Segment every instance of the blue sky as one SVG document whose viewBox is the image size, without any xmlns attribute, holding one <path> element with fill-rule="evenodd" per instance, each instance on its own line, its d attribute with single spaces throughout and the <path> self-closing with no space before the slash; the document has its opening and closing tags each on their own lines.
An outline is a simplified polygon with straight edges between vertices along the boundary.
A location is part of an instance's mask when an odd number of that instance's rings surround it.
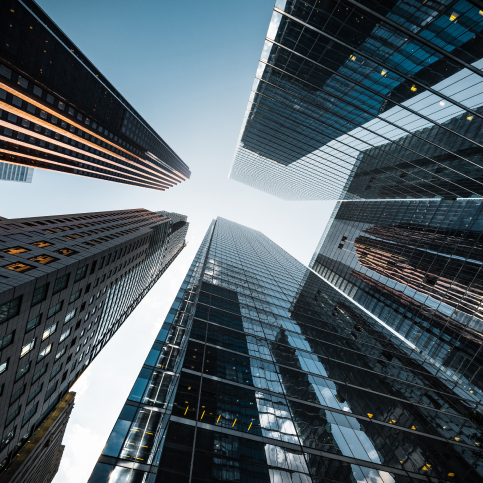
<svg viewBox="0 0 483 483">
<path fill-rule="evenodd" d="M 303 263 L 308 264 L 335 202 L 287 202 L 228 179 L 228 175 L 251 88 L 271 16 L 274 0 L 246 0 L 242 2 L 211 0 L 207 2 L 185 1 L 82 1 L 38 0 L 40 5 L 188 165 L 192 172 L 192 179 L 166 192 L 160 192 L 52 172 L 36 171 L 32 184 L 0 182 L 0 216 L 12 218 L 131 208 L 163 209 L 186 214 L 189 218 L 188 246 L 86 372 L 75 387 L 78 396 L 65 439 L 66 451 L 55 483 L 85 483 L 105 442 L 192 259 L 211 220 L 218 215 L 262 231 Z"/>
</svg>

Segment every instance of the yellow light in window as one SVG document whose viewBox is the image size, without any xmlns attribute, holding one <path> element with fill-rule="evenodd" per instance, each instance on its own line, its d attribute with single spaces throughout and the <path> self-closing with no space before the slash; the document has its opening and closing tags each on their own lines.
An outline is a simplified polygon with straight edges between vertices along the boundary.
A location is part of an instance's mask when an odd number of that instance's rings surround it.
<svg viewBox="0 0 483 483">
<path fill-rule="evenodd" d="M 418 429 L 414 426 L 412 426 L 411 429 L 415 430 Z"/>
<path fill-rule="evenodd" d="M 467 116 L 467 120 L 470 120 L 470 122 L 473 118 L 473 116 Z"/>
<path fill-rule="evenodd" d="M 21 247 L 16 246 L 18 247 L 13 247 L 5 249 L 2 250 L 2 251 L 11 255 L 17 255 L 26 252 L 31 251 L 25 248 Z"/>
<path fill-rule="evenodd" d="M 352 55 L 350 57 L 351 60 L 355 61 L 356 60 L 356 56 Z"/>
<path fill-rule="evenodd" d="M 448 476 L 453 477 L 456 475 L 453 473 L 448 473 Z"/>
<path fill-rule="evenodd" d="M 459 441 L 460 438 L 458 437 L 453 438 L 457 441 Z"/>
<path fill-rule="evenodd" d="M 232 426 L 233 428 L 235 424 L 237 420 L 237 419 L 235 419 L 233 424 Z"/>
<path fill-rule="evenodd" d="M 411 91 L 416 92 L 417 90 L 417 88 L 414 84 L 411 88 Z"/>
<path fill-rule="evenodd" d="M 424 467 L 423 465 L 422 470 L 427 471 L 428 469 L 425 465 Z"/>
<path fill-rule="evenodd" d="M 218 423 L 221 417 L 221 413 L 218 418 L 216 423 Z"/>
<path fill-rule="evenodd" d="M 185 411 L 184 415 L 186 415 L 186 414 L 188 410 L 189 406 L 188 405 Z"/>
<path fill-rule="evenodd" d="M 450 21 L 455 21 L 457 19 L 458 15 L 458 14 L 453 12 L 450 16 L 450 18 L 449 16 Z"/>
<path fill-rule="evenodd" d="M 253 423 L 250 423 L 249 427 L 247 431 L 249 431 Z"/>
<path fill-rule="evenodd" d="M 200 420 L 202 420 L 205 413 L 205 412 L 204 410 L 201 416 Z"/>
<path fill-rule="evenodd" d="M 22 272 L 35 268 L 35 267 L 22 263 L 13 263 L 8 265 L 3 267 L 3 268 L 18 272 Z"/>
<path fill-rule="evenodd" d="M 386 75 L 387 71 L 386 70 L 382 70 L 381 73 L 381 75 L 384 75 L 382 76 Z"/>
<path fill-rule="evenodd" d="M 373 416 L 374 415 L 369 413 L 367 414 L 369 418 L 372 418 Z"/>
<path fill-rule="evenodd" d="M 483 10 L 480 10 L 479 13 L 481 15 L 483 15 Z"/>
</svg>

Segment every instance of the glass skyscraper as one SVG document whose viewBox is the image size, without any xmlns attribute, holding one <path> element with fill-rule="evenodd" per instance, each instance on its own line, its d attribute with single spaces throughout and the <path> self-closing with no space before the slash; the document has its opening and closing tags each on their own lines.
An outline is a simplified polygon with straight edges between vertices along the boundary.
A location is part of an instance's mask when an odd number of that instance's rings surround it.
<svg viewBox="0 0 483 483">
<path fill-rule="evenodd" d="M 482 350 L 483 340 L 483 256 L 481 235 L 483 230 L 483 199 L 461 199 L 457 200 L 351 201 L 338 203 L 310 264 L 314 270 L 413 344 L 461 383 L 483 398 Z"/>
<path fill-rule="evenodd" d="M 394 483 L 418 481 L 439 481 L 478 482 L 483 474 L 482 451 L 472 436 L 479 431 L 468 418 L 471 411 L 481 409 L 480 396 L 451 376 L 330 283 L 286 253 L 262 233 L 220 218 L 212 222 L 162 327 L 150 351 L 88 483 L 197 483 L 219 481 L 270 483 Z"/>
<path fill-rule="evenodd" d="M 183 249 L 188 226 L 186 216 L 162 211 L 154 212 L 142 209 L 0 220 L 0 479 L 7 478 L 4 472 L 18 454 L 26 462 L 22 449 L 46 420 L 82 373 L 107 343 Z M 26 469 L 17 467 L 21 474 Z"/>
<path fill-rule="evenodd" d="M 230 174 L 231 178 L 282 198 L 295 200 L 397 198 L 467 197 L 483 195 L 482 151 L 483 33 L 482 6 L 470 1 L 444 2 L 344 0 L 277 0 L 258 67 Z"/>
<path fill-rule="evenodd" d="M 170 147 L 33 0 L 3 1 L 0 7 L 0 161 L 17 165 L 51 170 L 158 190 L 165 190 L 190 178 L 190 169 Z"/>
<path fill-rule="evenodd" d="M 31 183 L 33 176 L 33 168 L 29 168 L 25 166 L 23 166 L 7 163 L 0 162 L 0 180 L 5 181 L 9 181 L 24 182 Z"/>
</svg>

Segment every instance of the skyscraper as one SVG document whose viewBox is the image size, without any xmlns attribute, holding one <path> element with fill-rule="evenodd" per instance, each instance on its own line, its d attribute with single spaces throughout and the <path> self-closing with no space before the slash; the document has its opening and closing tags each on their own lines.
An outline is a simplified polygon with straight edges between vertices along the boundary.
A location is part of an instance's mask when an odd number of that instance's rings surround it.
<svg viewBox="0 0 483 483">
<path fill-rule="evenodd" d="M 277 0 L 258 67 L 230 174 L 231 178 L 285 199 L 341 199 L 462 197 L 483 196 L 481 151 L 483 144 L 481 124 L 483 117 L 481 94 L 483 87 L 482 71 L 483 19 L 480 6 L 465 0 L 457 3 L 402 1 L 361 1 Z"/>
<path fill-rule="evenodd" d="M 13 181 L 31 183 L 33 175 L 33 168 L 29 168 L 27 167 L 14 164 L 0 162 L 0 180 L 5 181 Z"/>
<path fill-rule="evenodd" d="M 52 170 L 159 190 L 165 190 L 189 178 L 191 173 L 187 166 L 153 129 L 33 0 L 2 2 L 0 9 L 1 24 L 0 33 L 0 161 L 25 166 Z"/>
<path fill-rule="evenodd" d="M 421 350 L 466 385 L 483 396 L 482 351 L 483 338 L 482 273 L 483 255 L 481 238 L 483 219 L 483 199 L 461 199 L 460 200 L 350 201 L 338 203 L 311 262 L 313 269 Z"/>
<path fill-rule="evenodd" d="M 480 396 L 456 381 L 341 292 L 259 232 L 218 217 L 211 224 L 166 319 L 152 347 L 91 476 L 89 483 L 196 483 L 218 481 L 310 483 L 335 482 L 405 483 L 411 481 L 478 481 L 483 473 L 482 451 L 471 437 L 478 430 L 466 416 L 470 411 L 481 408 Z"/>
<path fill-rule="evenodd" d="M 143 209 L 17 219 L 0 221 L 0 391 L 2 402 L 0 406 L 0 469 L 6 469 L 14 457 L 54 409 L 76 380 L 132 312 L 185 246 L 185 238 L 188 226 L 185 216 L 162 211 L 154 212 Z"/>
</svg>

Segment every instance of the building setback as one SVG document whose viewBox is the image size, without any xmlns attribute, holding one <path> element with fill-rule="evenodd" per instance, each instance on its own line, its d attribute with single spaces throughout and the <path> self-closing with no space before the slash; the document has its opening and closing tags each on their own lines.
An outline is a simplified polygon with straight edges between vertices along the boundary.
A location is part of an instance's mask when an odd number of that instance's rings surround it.
<svg viewBox="0 0 483 483">
<path fill-rule="evenodd" d="M 282 198 L 295 200 L 340 199 L 467 197 L 483 194 L 481 151 L 483 144 L 481 124 L 483 120 L 481 93 L 483 89 L 482 57 L 483 39 L 483 17 L 480 6 L 466 0 L 455 3 L 406 1 L 300 0 L 277 0 L 275 6 L 250 95 L 230 174 L 231 178 Z"/>
<path fill-rule="evenodd" d="M 80 375 L 115 333 L 184 247 L 188 225 L 185 216 L 162 211 L 154 212 L 143 209 L 4 220 L 0 221 L 0 427 L 1 434 L 0 463 L 2 469 L 6 469 L 18 451 L 52 412 Z"/>
<path fill-rule="evenodd" d="M 406 483 L 410 481 L 453 481 L 478 482 L 483 472 L 482 452 L 471 437 L 477 430 L 465 415 L 481 407 L 479 398 L 444 373 L 436 374 L 438 368 L 342 293 L 259 232 L 218 217 L 211 224 L 166 319 L 152 347 L 91 476 L 88 483 L 196 483 L 218 481 L 255 481 L 259 483 L 363 482 Z"/>
<path fill-rule="evenodd" d="M 14 164 L 0 162 L 0 180 L 5 181 L 13 181 L 31 183 L 33 176 L 33 168 L 31 168 Z"/>
<path fill-rule="evenodd" d="M 467 387 L 483 398 L 482 348 L 483 340 L 483 307 L 481 303 L 483 295 L 483 248 L 481 235 L 483 228 L 483 199 L 461 199 L 457 200 L 351 201 L 338 203 L 312 260 L 311 268 L 413 344 Z"/>
<path fill-rule="evenodd" d="M 31 167 L 90 177 L 159 190 L 165 190 L 189 178 L 191 173 L 188 167 L 153 129 L 33 0 L 8 0 L 0 4 L 0 161 Z"/>
</svg>

